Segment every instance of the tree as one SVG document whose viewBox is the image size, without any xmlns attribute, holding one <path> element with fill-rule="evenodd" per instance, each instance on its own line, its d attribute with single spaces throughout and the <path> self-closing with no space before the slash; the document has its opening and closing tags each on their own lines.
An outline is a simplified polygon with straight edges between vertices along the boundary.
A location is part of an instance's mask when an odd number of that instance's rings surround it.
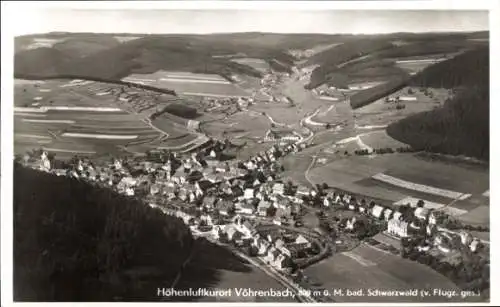
<svg viewBox="0 0 500 307">
<path fill-rule="evenodd" d="M 327 183 L 325 182 L 323 182 L 322 185 L 322 189 L 325 190 L 329 189 L 329 187 Z"/>
<path fill-rule="evenodd" d="M 420 208 L 423 208 L 425 204 L 425 203 L 424 201 L 420 199 L 420 201 L 419 199 L 416 206 Z"/>
</svg>

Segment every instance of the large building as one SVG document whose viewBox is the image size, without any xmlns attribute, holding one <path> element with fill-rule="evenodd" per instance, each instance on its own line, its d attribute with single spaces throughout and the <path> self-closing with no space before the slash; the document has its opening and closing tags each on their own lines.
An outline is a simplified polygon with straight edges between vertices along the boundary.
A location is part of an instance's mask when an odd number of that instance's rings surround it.
<svg viewBox="0 0 500 307">
<path fill-rule="evenodd" d="M 392 235 L 402 238 L 408 237 L 408 231 L 409 225 L 407 222 L 396 219 L 392 219 L 388 221 L 387 232 Z"/>
</svg>

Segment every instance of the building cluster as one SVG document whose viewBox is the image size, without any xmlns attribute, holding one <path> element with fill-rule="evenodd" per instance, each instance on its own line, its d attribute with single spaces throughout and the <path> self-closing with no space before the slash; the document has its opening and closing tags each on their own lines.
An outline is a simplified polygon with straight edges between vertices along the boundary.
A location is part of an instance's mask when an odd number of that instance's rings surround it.
<svg viewBox="0 0 500 307">
<path fill-rule="evenodd" d="M 246 109 L 254 103 L 254 98 L 252 97 L 205 97 L 202 101 L 204 107 L 206 112 L 212 112 L 223 109 L 232 108 L 236 106 L 241 110 Z"/>
<path fill-rule="evenodd" d="M 295 144 L 301 140 L 302 140 L 302 136 L 297 133 L 291 129 L 278 127 L 274 127 L 267 132 L 264 138 L 265 143 L 266 142 L 273 142 L 278 141 L 281 145 L 290 144 L 288 143 Z M 304 148 L 305 144 L 301 144 L 302 148 Z"/>
<path fill-rule="evenodd" d="M 24 164 L 54 174 L 88 181 L 101 186 L 110 187 L 122 194 L 143 199 L 153 207 L 163 208 L 166 213 L 178 216 L 195 230 L 208 230 L 218 234 L 223 232 L 230 241 L 237 242 L 251 238 L 248 242 L 258 250 L 260 255 L 265 252 L 270 263 L 275 263 L 277 268 L 282 268 L 296 252 L 297 247 L 280 245 L 280 241 L 268 243 L 270 251 L 264 248 L 264 239 L 255 235 L 254 223 L 249 222 L 258 218 L 264 218 L 278 225 L 286 224 L 292 220 L 292 215 L 297 212 L 302 201 L 299 193 L 291 193 L 290 188 L 279 180 L 279 173 L 283 170 L 278 161 L 278 157 L 302 150 L 297 144 L 276 145 L 244 161 L 224 161 L 220 159 L 224 144 L 218 141 L 212 145 L 183 156 L 165 152 L 155 159 L 136 158 L 132 159 L 114 159 L 104 162 L 91 161 L 87 158 L 74 158 L 68 163 L 62 163 L 49 157 L 46 151 L 33 158 L 28 155 L 24 158 Z"/>
</svg>

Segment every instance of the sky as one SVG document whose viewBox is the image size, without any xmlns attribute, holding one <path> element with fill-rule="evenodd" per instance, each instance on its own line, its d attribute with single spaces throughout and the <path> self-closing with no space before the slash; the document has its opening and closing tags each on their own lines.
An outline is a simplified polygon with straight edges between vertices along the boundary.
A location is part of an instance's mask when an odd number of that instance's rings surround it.
<svg viewBox="0 0 500 307">
<path fill-rule="evenodd" d="M 152 33 L 157 34 L 176 33 L 194 33 L 199 34 L 229 32 L 264 32 L 287 33 L 362 33 L 423 32 L 472 31 L 488 30 L 488 11 L 414 10 L 397 11 L 391 10 L 380 11 L 366 10 L 315 10 L 311 11 L 299 10 L 281 11 L 273 10 L 144 10 L 102 10 L 55 8 L 39 8 L 35 10 L 24 10 L 17 12 L 12 18 L 14 25 L 12 29 L 14 36 L 55 31 L 66 32 L 132 33 Z"/>
</svg>

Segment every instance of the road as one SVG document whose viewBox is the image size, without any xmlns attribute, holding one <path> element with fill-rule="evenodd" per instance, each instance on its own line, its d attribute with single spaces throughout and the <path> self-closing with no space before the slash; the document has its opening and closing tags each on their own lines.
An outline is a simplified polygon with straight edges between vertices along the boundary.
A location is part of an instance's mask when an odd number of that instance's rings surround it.
<svg viewBox="0 0 500 307">
<path fill-rule="evenodd" d="M 238 250 L 227 245 L 221 243 L 214 239 L 207 237 L 207 241 L 208 240 L 213 243 L 230 249 L 234 254 L 243 259 L 255 267 L 263 271 L 267 275 L 274 279 L 287 288 L 291 289 L 295 294 L 295 299 L 300 302 L 316 303 L 318 302 L 309 296 L 305 295 L 306 291 L 287 277 L 275 269 L 270 266 L 265 265 L 260 263 L 252 258 L 246 255 Z"/>
</svg>

